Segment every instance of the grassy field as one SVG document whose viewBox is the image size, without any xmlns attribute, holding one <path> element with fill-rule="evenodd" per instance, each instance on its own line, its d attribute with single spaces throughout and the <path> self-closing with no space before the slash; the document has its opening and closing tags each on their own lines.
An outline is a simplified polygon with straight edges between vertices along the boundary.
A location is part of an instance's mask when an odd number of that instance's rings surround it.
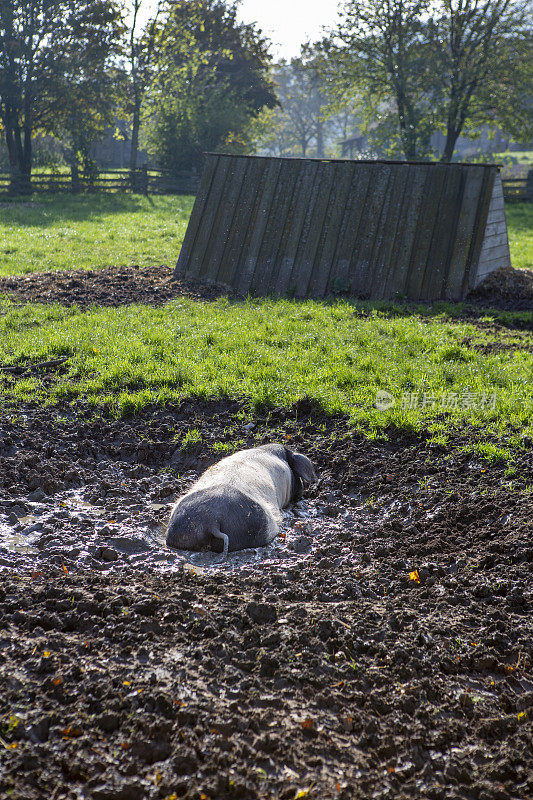
<svg viewBox="0 0 533 800">
<path fill-rule="evenodd" d="M 26 203 L 4 201 L 0 202 L 0 275 L 70 269 L 95 269 L 116 265 L 136 265 L 174 264 L 178 256 L 193 202 L 191 196 L 165 196 L 145 197 L 141 195 L 116 194 L 60 196 L 41 196 Z M 515 267 L 533 267 L 533 203 L 509 204 L 507 211 L 512 262 Z"/>
<path fill-rule="evenodd" d="M 260 300 L 233 304 L 223 300 L 210 304 L 180 298 L 161 308 L 132 306 L 115 309 L 95 308 L 85 313 L 59 306 L 29 305 L 13 308 L 5 301 L 0 318 L 0 362 L 5 365 L 67 358 L 66 371 L 45 384 L 33 377 L 13 381 L 4 375 L 3 395 L 7 402 L 38 397 L 43 401 L 84 399 L 96 407 L 109 406 L 118 414 L 129 414 L 155 402 L 159 404 L 188 396 L 241 398 L 254 406 L 289 405 L 308 394 L 328 412 L 348 412 L 356 426 L 372 436 L 390 426 L 413 432 L 426 426 L 444 442 L 447 428 L 466 423 L 483 430 L 486 437 L 510 435 L 510 444 L 519 445 L 520 435 L 527 431 L 533 436 L 531 381 L 533 358 L 527 351 L 528 333 L 512 330 L 498 333 L 498 342 L 508 349 L 488 355 L 483 351 L 492 337 L 476 326 L 417 314 L 392 318 L 375 310 L 365 314 L 350 304 Z M 374 407 L 378 391 L 387 390 L 396 402 L 385 411 Z"/>
<path fill-rule="evenodd" d="M 118 265 L 147 265 L 175 263 L 183 239 L 194 198 L 189 196 L 163 196 L 149 197 L 127 194 L 71 195 L 41 196 L 24 204 L 4 202 L 0 203 L 0 275 L 20 274 L 50 270 L 95 269 Z"/>
<path fill-rule="evenodd" d="M 516 268 L 526 268 L 533 269 L 533 203 L 509 203 L 506 208 L 506 214 L 508 226 L 509 240 L 512 266 Z"/>
<path fill-rule="evenodd" d="M 21 400 L 88 402 L 96 410 L 106 408 L 121 416 L 154 404 L 191 396 L 240 398 L 250 407 L 290 405 L 306 394 L 314 399 L 328 412 L 346 412 L 356 427 L 375 437 L 393 429 L 415 432 L 428 428 L 435 441 L 445 443 L 449 431 L 468 425 L 479 453 L 490 459 L 508 458 L 513 447 L 524 447 L 523 435 L 533 436 L 533 416 L 531 335 L 523 329 L 531 319 L 531 313 L 486 312 L 481 325 L 460 320 L 461 306 L 443 305 L 409 311 L 392 306 L 337 302 L 327 303 L 261 300 L 233 303 L 223 300 L 207 303 L 180 298 L 161 308 L 134 306 L 80 310 L 34 303 L 21 306 L 0 298 L 0 363 L 3 367 L 65 358 L 56 374 L 41 379 L 38 375 L 13 379 L 8 371 L 0 372 L 0 391 L 5 410 Z M 103 196 L 49 199 L 35 206 L 0 209 L 4 231 L 2 272 L 21 273 L 35 269 L 98 268 L 114 263 L 174 263 L 193 199 L 180 197 Z M 508 212 L 515 254 L 520 246 L 523 260 L 531 250 L 531 208 L 516 205 Z M 389 408 L 376 408 L 376 397 L 382 391 L 390 393 Z M 498 316 L 506 327 L 490 328 Z"/>
</svg>

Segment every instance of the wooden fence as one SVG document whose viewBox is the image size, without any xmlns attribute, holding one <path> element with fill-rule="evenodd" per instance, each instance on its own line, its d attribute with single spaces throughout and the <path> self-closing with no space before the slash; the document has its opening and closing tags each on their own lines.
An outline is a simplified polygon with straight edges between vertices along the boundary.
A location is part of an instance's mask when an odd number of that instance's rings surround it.
<svg viewBox="0 0 533 800">
<path fill-rule="evenodd" d="M 518 201 L 526 201 L 533 202 L 533 170 L 529 170 L 526 178 L 509 178 L 503 179 L 503 191 L 505 200 Z"/>
<path fill-rule="evenodd" d="M 31 176 L 31 193 L 38 193 L 116 192 L 127 192 L 132 191 L 145 194 L 195 194 L 198 189 L 199 177 L 195 171 L 186 171 L 173 175 L 160 170 L 150 170 L 141 167 L 133 172 L 122 170 L 104 170 L 101 174 L 90 178 L 74 173 L 57 173 L 43 174 L 37 173 Z M 0 175 L 0 194 L 8 194 L 15 195 L 28 192 L 19 190 L 13 185 L 9 175 Z"/>
<path fill-rule="evenodd" d="M 510 264 L 501 181 L 497 165 L 479 165 L 278 158 L 209 154 L 175 273 L 228 285 L 241 294 L 307 297 L 319 298 L 338 293 L 373 299 L 387 299 L 401 296 L 417 300 L 462 299 L 482 274 Z M 483 248 L 489 218 L 491 243 Z M 479 259 L 483 249 L 488 264 Z"/>
</svg>

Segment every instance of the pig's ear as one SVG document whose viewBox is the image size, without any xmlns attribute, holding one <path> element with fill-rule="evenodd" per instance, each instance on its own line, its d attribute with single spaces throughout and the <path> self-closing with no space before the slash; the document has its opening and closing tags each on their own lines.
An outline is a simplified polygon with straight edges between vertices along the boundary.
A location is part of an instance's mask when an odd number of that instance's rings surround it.
<svg viewBox="0 0 533 800">
<path fill-rule="evenodd" d="M 293 452 L 289 449 L 285 447 L 286 453 L 287 461 L 292 471 L 305 485 L 309 485 L 315 481 L 316 481 L 316 474 L 312 462 L 305 456 L 301 454 Z"/>
</svg>

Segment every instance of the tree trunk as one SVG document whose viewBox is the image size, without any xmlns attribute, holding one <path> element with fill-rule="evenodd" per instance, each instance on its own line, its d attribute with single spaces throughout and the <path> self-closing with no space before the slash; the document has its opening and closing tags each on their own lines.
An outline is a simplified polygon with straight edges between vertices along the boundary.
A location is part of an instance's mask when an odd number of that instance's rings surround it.
<svg viewBox="0 0 533 800">
<path fill-rule="evenodd" d="M 10 181 L 9 192 L 14 195 L 27 194 L 31 193 L 31 132 L 25 131 L 25 140 L 23 146 L 18 122 L 12 120 L 12 115 L 10 115 L 4 120 L 6 147 L 7 146 L 10 170 Z"/>
<path fill-rule="evenodd" d="M 131 145 L 129 166 L 132 183 L 134 179 L 134 174 L 137 167 L 140 121 L 141 99 L 137 91 L 135 95 L 133 111 L 132 126 Z"/>
<path fill-rule="evenodd" d="M 323 124 L 322 120 L 318 119 L 317 122 L 316 136 L 317 148 L 317 152 L 316 154 L 318 158 L 324 158 L 324 145 L 323 128 Z"/>
</svg>

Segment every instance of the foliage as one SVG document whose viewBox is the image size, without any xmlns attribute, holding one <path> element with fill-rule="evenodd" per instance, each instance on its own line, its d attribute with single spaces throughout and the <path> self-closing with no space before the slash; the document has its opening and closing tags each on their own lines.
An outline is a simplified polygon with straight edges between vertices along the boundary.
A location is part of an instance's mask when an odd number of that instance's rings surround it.
<svg viewBox="0 0 533 800">
<path fill-rule="evenodd" d="M 131 119 L 130 171 L 136 170 L 142 107 L 148 85 L 153 78 L 155 62 L 155 51 L 157 24 L 162 10 L 163 0 L 159 0 L 154 16 L 147 22 L 142 30 L 138 31 L 138 19 L 142 4 L 142 0 L 133 0 L 131 27 L 128 32 L 128 62 L 129 68 L 125 85 L 124 104 L 126 113 Z"/>
<path fill-rule="evenodd" d="M 349 0 L 343 10 L 338 28 L 322 45 L 323 57 L 320 66 L 337 107 L 349 105 L 359 110 L 363 117 L 363 129 L 378 148 L 383 149 L 385 142 L 390 142 L 390 155 L 397 155 L 401 150 L 409 160 L 427 155 L 432 127 L 432 78 L 428 46 L 423 37 L 423 18 L 428 10 L 428 0 Z"/>
<path fill-rule="evenodd" d="M 7 146 L 12 177 L 21 189 L 27 189 L 32 168 L 32 138 L 36 131 L 69 134 L 74 152 L 85 145 L 88 137 L 104 127 L 110 118 L 114 101 L 112 63 L 118 51 L 122 29 L 118 4 L 113 0 L 0 0 L 0 116 Z"/>
<path fill-rule="evenodd" d="M 314 141 L 317 157 L 324 157 L 324 126 L 323 111 L 325 104 L 325 97 L 319 77 L 313 63 L 299 58 L 294 58 L 288 63 L 282 60 L 274 67 L 273 74 L 280 107 L 276 110 L 270 135 L 263 144 L 274 153 L 281 155 L 297 153 L 304 157 L 308 154 L 309 145 Z"/>
<path fill-rule="evenodd" d="M 366 131 L 378 147 L 390 142 L 388 155 L 404 154 L 409 160 L 431 156 L 430 138 L 433 132 L 440 130 L 447 134 L 441 160 L 450 161 L 458 136 L 473 134 L 482 123 L 497 124 L 513 137 L 529 139 L 533 130 L 533 106 L 530 95 L 531 65 L 531 43 L 528 31 L 528 8 L 526 0 L 445 0 L 347 0 L 339 26 L 320 44 L 323 55 L 321 67 L 337 108 L 347 105 L 362 112 Z"/>
<path fill-rule="evenodd" d="M 486 0 L 480 3 L 476 0 L 442 0 L 442 4 L 437 6 L 427 25 L 428 38 L 433 56 L 435 87 L 441 104 L 440 113 L 446 140 L 442 156 L 443 161 L 451 160 L 456 141 L 467 123 L 470 130 L 486 122 L 498 124 L 505 131 L 520 138 L 529 139 L 533 133 L 533 102 L 531 98 L 532 52 L 530 5 L 528 0 Z"/>
<path fill-rule="evenodd" d="M 267 42 L 254 26 L 236 22 L 236 6 L 230 6 L 221 0 L 178 0 L 170 6 L 168 14 L 157 26 L 155 43 L 156 61 L 155 76 L 151 86 L 146 111 L 147 147 L 156 155 L 161 166 L 174 171 L 201 164 L 203 152 L 215 149 L 242 151 L 250 147 L 253 122 L 264 108 L 273 108 L 277 103 L 269 73 L 269 58 Z"/>
</svg>

